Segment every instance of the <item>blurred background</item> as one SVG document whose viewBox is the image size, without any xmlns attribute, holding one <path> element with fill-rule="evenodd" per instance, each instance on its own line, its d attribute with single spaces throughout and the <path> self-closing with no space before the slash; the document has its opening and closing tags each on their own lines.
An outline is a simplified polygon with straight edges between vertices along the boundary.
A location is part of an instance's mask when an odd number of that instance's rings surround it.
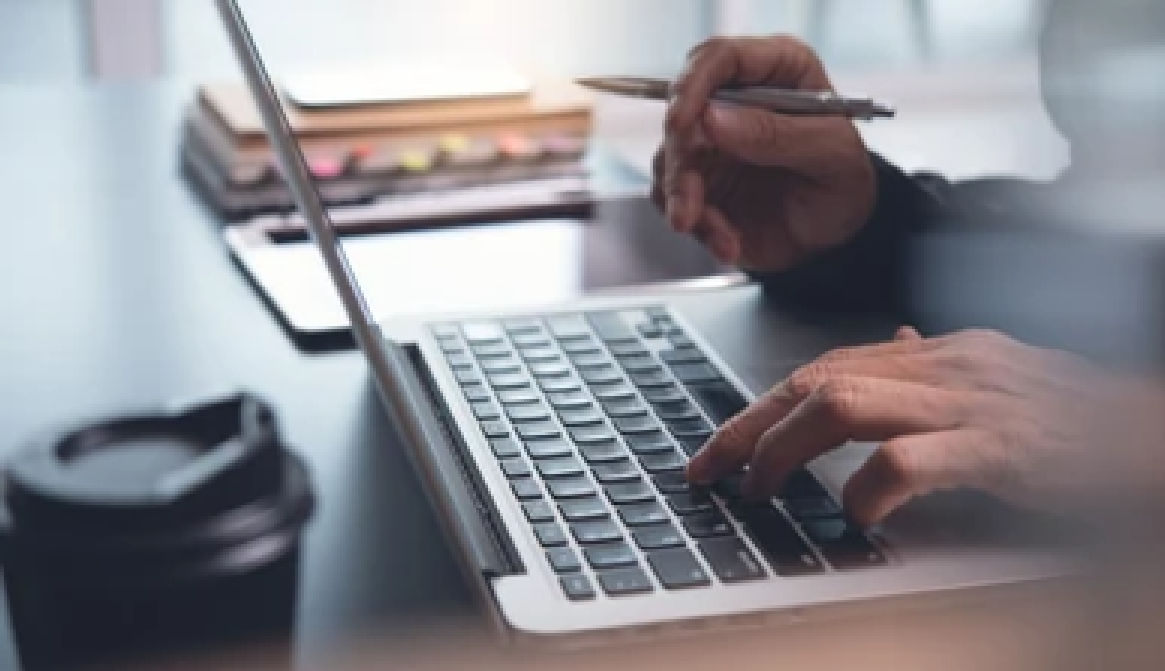
<svg viewBox="0 0 1165 671">
<path fill-rule="evenodd" d="M 899 104 L 901 122 L 867 128 L 868 141 L 907 169 L 931 168 L 955 177 L 1011 172 L 1044 178 L 1055 174 L 1067 161 L 1067 154 L 1039 108 L 1034 54 L 1045 0 L 637 0 L 569 0 L 551 3 L 529 0 L 399 2 L 395 0 L 249 0 L 244 5 L 270 64 L 281 73 L 336 65 L 455 55 L 503 57 L 524 70 L 571 75 L 618 73 L 664 74 L 677 72 L 688 49 L 711 34 L 799 34 L 820 50 L 840 89 L 875 94 Z M 156 79 L 192 81 L 232 76 L 234 66 L 210 4 L 201 0 L 0 0 L 0 84 Z M 656 115 L 649 107 L 612 103 L 601 110 L 598 132 L 622 148 L 633 163 L 645 164 L 655 140 Z M 957 136 L 950 133 L 950 114 L 974 118 L 974 128 Z"/>
</svg>

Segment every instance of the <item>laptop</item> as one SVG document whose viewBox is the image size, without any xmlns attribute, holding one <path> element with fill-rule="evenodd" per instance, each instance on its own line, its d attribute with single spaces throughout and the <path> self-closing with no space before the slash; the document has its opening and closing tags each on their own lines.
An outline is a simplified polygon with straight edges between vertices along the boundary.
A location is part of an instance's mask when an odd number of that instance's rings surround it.
<svg viewBox="0 0 1165 671">
<path fill-rule="evenodd" d="M 888 525 L 872 535 L 848 523 L 833 492 L 854 463 L 821 460 L 795 474 L 781 495 L 761 504 L 746 504 L 738 494 L 739 477 L 730 477 L 705 491 L 687 485 L 682 466 L 718 425 L 745 407 L 751 394 L 693 328 L 665 304 L 617 301 L 590 310 L 573 304 L 536 314 L 490 315 L 416 323 L 412 342 L 393 341 L 373 320 L 235 0 L 215 0 L 295 200 L 308 225 L 383 399 L 467 576 L 498 629 L 511 640 L 573 645 L 605 640 L 810 619 L 883 599 L 941 597 L 967 588 L 1003 585 L 1064 574 L 1070 565 L 1060 551 L 1030 543 L 1008 543 L 959 533 L 951 520 L 922 515 L 918 524 Z M 851 446 L 837 454 L 862 454 L 869 446 Z"/>
</svg>

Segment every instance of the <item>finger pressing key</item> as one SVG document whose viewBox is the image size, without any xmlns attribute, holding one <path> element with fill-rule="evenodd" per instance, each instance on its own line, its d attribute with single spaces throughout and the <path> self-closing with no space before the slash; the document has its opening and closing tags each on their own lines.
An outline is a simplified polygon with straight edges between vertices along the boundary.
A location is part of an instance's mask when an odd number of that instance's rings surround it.
<svg viewBox="0 0 1165 671">
<path fill-rule="evenodd" d="M 757 443 L 741 491 L 750 498 L 761 498 L 777 494 L 789 473 L 815 458 L 851 440 L 870 441 L 888 440 L 906 435 L 951 429 L 958 425 L 959 417 L 957 395 L 922 384 L 889 379 L 842 376 L 826 380 L 795 408 L 763 434 Z"/>
</svg>

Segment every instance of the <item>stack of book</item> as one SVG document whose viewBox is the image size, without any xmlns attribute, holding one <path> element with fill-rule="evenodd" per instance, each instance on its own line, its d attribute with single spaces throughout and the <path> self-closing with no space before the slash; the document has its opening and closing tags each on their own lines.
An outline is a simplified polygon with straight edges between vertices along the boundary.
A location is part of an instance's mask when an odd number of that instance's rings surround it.
<svg viewBox="0 0 1165 671">
<path fill-rule="evenodd" d="M 283 100 L 289 120 L 324 197 L 330 206 L 355 205 L 375 219 L 375 203 L 396 196 L 440 195 L 501 185 L 525 185 L 512 193 L 536 193 L 534 207 L 545 209 L 546 197 L 535 187 L 540 179 L 555 183 L 559 192 L 564 184 L 581 184 L 586 180 L 583 158 L 591 130 L 591 105 L 588 96 L 571 82 L 534 84 L 528 92 L 510 96 L 305 107 Z M 185 173 L 211 205 L 228 220 L 244 220 L 256 215 L 286 212 L 292 208 L 292 199 L 279 174 L 257 110 L 241 82 L 201 85 L 184 118 L 180 156 Z M 510 213 L 520 212 L 523 204 L 502 197 Z M 576 193 L 572 202 L 579 203 L 578 188 L 567 189 Z"/>
</svg>

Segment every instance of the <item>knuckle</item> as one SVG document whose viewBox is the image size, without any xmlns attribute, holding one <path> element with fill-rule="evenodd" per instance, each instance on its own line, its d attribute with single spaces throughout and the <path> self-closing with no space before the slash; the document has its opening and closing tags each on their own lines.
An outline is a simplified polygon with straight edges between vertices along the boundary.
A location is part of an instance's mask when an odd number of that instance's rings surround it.
<svg viewBox="0 0 1165 671">
<path fill-rule="evenodd" d="M 745 442 L 745 433 L 740 421 L 736 418 L 732 418 L 725 423 L 713 433 L 708 443 L 709 447 L 714 450 L 719 449 L 724 446 L 729 446 L 740 445 Z"/>
<path fill-rule="evenodd" d="M 821 407 L 827 417 L 834 421 L 843 422 L 853 417 L 858 397 L 860 393 L 859 385 L 852 379 L 841 377 L 832 377 L 823 381 L 814 392 L 815 400 Z"/>
<path fill-rule="evenodd" d="M 731 39 L 721 36 L 713 36 L 702 41 L 690 49 L 687 55 L 689 61 L 695 61 L 721 52 L 729 46 Z"/>
<path fill-rule="evenodd" d="M 819 360 L 802 366 L 795 370 L 787 379 L 786 386 L 793 397 L 801 400 L 811 395 L 826 381 L 830 379 L 833 374 L 833 367 L 830 362 Z"/>
<path fill-rule="evenodd" d="M 877 464 L 880 476 L 888 484 L 905 487 L 911 486 L 920 471 L 915 452 L 894 441 L 888 441 L 871 457 L 878 460 Z"/>
</svg>

